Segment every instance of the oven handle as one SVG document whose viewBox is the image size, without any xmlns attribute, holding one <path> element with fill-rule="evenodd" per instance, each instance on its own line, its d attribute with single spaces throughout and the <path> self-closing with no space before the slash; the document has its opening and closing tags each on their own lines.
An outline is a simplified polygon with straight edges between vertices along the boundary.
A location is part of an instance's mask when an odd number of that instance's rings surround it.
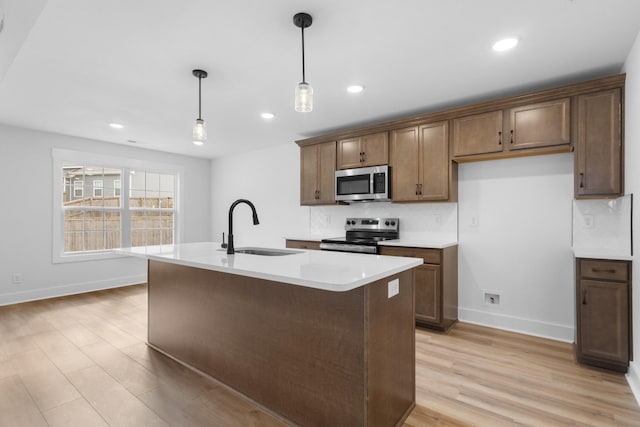
<svg viewBox="0 0 640 427">
<path fill-rule="evenodd" d="M 377 246 L 366 246 L 360 245 L 342 244 L 324 243 L 320 243 L 320 248 L 323 250 L 335 251 L 348 252 L 360 253 L 377 254 Z"/>
</svg>

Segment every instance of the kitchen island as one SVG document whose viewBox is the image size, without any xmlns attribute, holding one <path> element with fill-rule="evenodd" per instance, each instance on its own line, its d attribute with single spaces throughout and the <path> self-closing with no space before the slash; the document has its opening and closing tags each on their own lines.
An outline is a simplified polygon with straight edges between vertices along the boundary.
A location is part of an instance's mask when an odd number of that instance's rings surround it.
<svg viewBox="0 0 640 427">
<path fill-rule="evenodd" d="M 300 251 L 280 256 L 264 256 L 239 253 L 227 255 L 217 242 L 200 243 L 121 249 L 119 253 L 148 258 L 149 310 L 149 345 L 229 386 L 289 423 L 307 426 L 345 425 L 354 426 L 400 426 L 415 405 L 415 345 L 413 268 L 421 264 L 420 259 L 314 251 Z"/>
</svg>

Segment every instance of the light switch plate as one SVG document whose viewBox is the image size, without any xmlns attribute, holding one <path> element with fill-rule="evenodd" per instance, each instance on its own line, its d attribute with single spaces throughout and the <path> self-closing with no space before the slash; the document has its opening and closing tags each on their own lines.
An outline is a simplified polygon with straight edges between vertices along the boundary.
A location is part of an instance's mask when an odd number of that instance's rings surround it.
<svg viewBox="0 0 640 427">
<path fill-rule="evenodd" d="M 399 294 L 399 279 L 395 279 L 389 282 L 388 283 L 388 298 L 391 298 L 396 295 Z"/>
</svg>

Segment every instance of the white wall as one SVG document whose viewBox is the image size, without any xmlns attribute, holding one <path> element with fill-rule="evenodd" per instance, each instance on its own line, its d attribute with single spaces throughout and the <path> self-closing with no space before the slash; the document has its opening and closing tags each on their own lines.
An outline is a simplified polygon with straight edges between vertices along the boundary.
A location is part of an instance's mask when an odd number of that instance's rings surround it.
<svg viewBox="0 0 640 427">
<path fill-rule="evenodd" d="M 633 240 L 635 248 L 633 260 L 632 287 L 632 314 L 634 351 L 635 359 L 630 365 L 629 373 L 627 377 L 638 402 L 640 403 L 640 274 L 637 267 L 640 260 L 639 252 L 640 236 L 638 232 L 640 225 L 640 218 L 638 206 L 638 197 L 640 193 L 640 123 L 638 119 L 640 115 L 640 35 L 639 33 L 622 70 L 627 73 L 626 79 L 625 98 L 625 192 L 628 194 L 632 193 L 636 195 L 636 204 L 633 214 Z"/>
<path fill-rule="evenodd" d="M 183 166 L 185 171 L 184 178 L 184 226 L 182 238 L 184 242 L 210 240 L 210 161 L 84 139 L 0 125 L 0 158 L 3 164 L 0 169 L 1 197 L 4 208 L 0 210 L 0 222 L 2 229 L 0 251 L 0 305 L 142 282 L 146 280 L 146 264 L 142 260 L 127 258 L 57 264 L 52 264 L 52 148 L 61 148 Z M 22 273 L 24 282 L 18 285 L 10 283 L 14 272 Z"/>
<path fill-rule="evenodd" d="M 573 183 L 573 155 L 570 153 L 459 164 L 459 320 L 566 341 L 574 341 L 574 278 L 571 242 Z M 500 305 L 489 305 L 484 302 L 484 291 L 500 294 Z"/>
<path fill-rule="evenodd" d="M 299 148 L 294 142 L 267 149 L 254 151 L 212 160 L 211 186 L 213 198 L 211 202 L 213 241 L 221 241 L 223 232 L 227 235 L 229 206 L 237 199 L 248 199 L 255 205 L 261 224 L 253 226 L 250 208 L 244 204 L 238 205 L 234 211 L 234 246 L 253 245 L 276 247 L 285 247 L 285 237 L 308 232 L 309 208 L 299 206 L 300 177 L 299 162 Z"/>
</svg>

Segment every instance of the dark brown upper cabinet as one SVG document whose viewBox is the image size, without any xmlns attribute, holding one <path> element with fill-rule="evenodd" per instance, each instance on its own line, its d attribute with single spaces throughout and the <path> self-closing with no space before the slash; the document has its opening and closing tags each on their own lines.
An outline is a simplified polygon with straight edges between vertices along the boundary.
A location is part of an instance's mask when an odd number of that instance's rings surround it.
<svg viewBox="0 0 640 427">
<path fill-rule="evenodd" d="M 545 153 L 551 146 L 554 150 L 564 146 L 568 152 L 571 142 L 570 130 L 571 126 L 571 99 L 568 97 L 560 99 L 525 105 L 468 116 L 453 119 L 453 158 L 461 161 L 472 160 L 474 156 L 492 155 L 496 157 L 515 155 L 532 154 Z"/>
<path fill-rule="evenodd" d="M 300 156 L 301 173 L 300 178 L 301 183 L 300 188 L 300 201 L 301 205 L 318 205 L 335 204 L 335 175 L 336 153 L 336 145 L 335 141 L 301 147 Z"/>
<path fill-rule="evenodd" d="M 381 132 L 375 134 L 360 136 L 337 141 L 337 169 L 346 169 L 371 166 L 388 165 L 388 155 L 389 151 L 388 138 L 388 132 Z"/>
<path fill-rule="evenodd" d="M 624 180 L 622 130 L 622 105 L 620 88 L 577 96 L 577 114 L 575 154 L 575 198 L 615 198 L 624 194 Z"/>
<path fill-rule="evenodd" d="M 392 200 L 396 202 L 427 201 L 455 201 L 457 194 L 457 164 L 452 164 L 449 158 L 449 142 L 448 121 L 441 121 L 392 131 L 390 152 L 391 170 Z"/>
</svg>

